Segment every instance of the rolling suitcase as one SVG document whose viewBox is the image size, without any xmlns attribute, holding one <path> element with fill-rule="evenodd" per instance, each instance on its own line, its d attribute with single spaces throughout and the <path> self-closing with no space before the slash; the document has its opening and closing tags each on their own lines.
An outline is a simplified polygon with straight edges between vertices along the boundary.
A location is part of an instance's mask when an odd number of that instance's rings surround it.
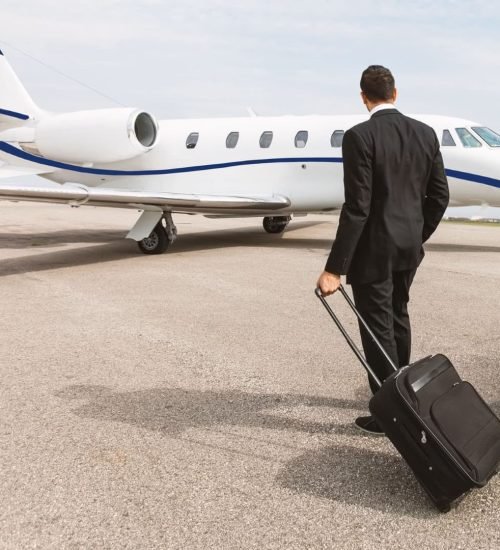
<svg viewBox="0 0 500 550">
<path fill-rule="evenodd" d="M 340 291 L 357 317 L 394 371 L 385 381 L 381 382 L 318 289 L 315 292 L 367 372 L 380 388 L 369 401 L 369 411 L 413 471 L 417 479 L 440 512 L 448 512 L 452 502 L 472 488 L 485 486 L 490 478 L 496 473 L 500 458 L 500 421 L 470 383 L 463 381 L 448 358 L 440 354 L 426 357 L 400 369 L 396 367 L 356 308 L 342 285 Z"/>
</svg>

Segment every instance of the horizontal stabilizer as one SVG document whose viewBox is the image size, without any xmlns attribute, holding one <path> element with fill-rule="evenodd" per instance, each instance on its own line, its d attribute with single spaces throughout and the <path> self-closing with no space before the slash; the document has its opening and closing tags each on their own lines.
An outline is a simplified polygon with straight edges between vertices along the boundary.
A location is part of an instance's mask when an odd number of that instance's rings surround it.
<svg viewBox="0 0 500 550">
<path fill-rule="evenodd" d="M 1 119 L 5 118 L 7 122 L 8 121 L 12 121 L 12 119 L 20 120 L 25 121 L 23 120 L 27 120 L 31 117 L 30 116 L 24 113 L 20 113 L 16 111 L 12 111 L 8 109 L 4 109 L 0 108 L 0 117 Z"/>
<path fill-rule="evenodd" d="M 24 125 L 31 117 L 27 114 L 9 110 L 10 109 L 4 109 L 0 107 L 0 131 L 4 131 L 13 128 L 19 127 Z"/>
</svg>

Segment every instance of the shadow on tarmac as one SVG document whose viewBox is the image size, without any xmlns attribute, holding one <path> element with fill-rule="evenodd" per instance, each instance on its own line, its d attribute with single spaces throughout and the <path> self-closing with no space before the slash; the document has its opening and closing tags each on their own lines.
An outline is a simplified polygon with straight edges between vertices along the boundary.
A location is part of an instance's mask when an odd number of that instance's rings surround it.
<svg viewBox="0 0 500 550">
<path fill-rule="evenodd" d="M 62 231 L 52 233 L 13 235 L 9 233 L 0 233 L 0 248 L 9 249 L 27 249 L 52 247 L 78 243 L 97 243 L 96 246 L 88 246 L 40 253 L 23 257 L 0 260 L 0 276 L 49 270 L 64 267 L 73 267 L 126 259 L 137 261 L 148 261 L 152 258 L 145 258 L 133 241 L 124 239 L 124 232 L 112 231 L 93 231 L 83 230 L 70 232 Z M 296 238 L 292 236 L 294 231 L 323 222 L 302 222 L 294 225 L 282 235 L 269 235 L 258 228 L 250 227 L 231 230 L 218 230 L 194 234 L 180 235 L 178 240 L 174 243 L 164 257 L 168 260 L 169 256 L 191 252 L 234 247 L 256 247 L 310 249 L 323 249 L 328 250 L 333 242 L 327 239 Z"/>
<path fill-rule="evenodd" d="M 406 464 L 399 456 L 347 445 L 337 445 L 307 452 L 290 461 L 278 475 L 277 480 L 281 486 L 295 492 L 301 493 L 391 514 L 421 518 L 434 518 L 438 515 Z"/>
<path fill-rule="evenodd" d="M 106 243 L 121 239 L 125 236 L 125 231 L 109 230 L 99 230 L 85 229 L 83 230 L 71 230 L 48 232 L 24 233 L 0 233 L 0 249 L 30 249 L 55 247 L 68 244 L 81 243 Z"/>
<path fill-rule="evenodd" d="M 86 404 L 78 406 L 73 412 L 80 417 L 127 423 L 154 431 L 159 431 L 169 435 L 177 435 L 190 428 L 213 426 L 220 424 L 288 430 L 295 430 L 310 433 L 347 433 L 351 435 L 359 433 L 354 427 L 289 418 L 269 413 L 270 409 L 306 406 L 361 410 L 366 411 L 366 400 L 351 400 L 312 396 L 269 394 L 256 394 L 237 391 L 225 391 L 221 392 L 189 390 L 180 388 L 159 388 L 137 391 L 116 393 L 106 387 L 98 386 L 72 385 L 56 393 L 57 397 L 74 400 L 87 400 Z"/>
<path fill-rule="evenodd" d="M 29 249 L 55 247 L 79 243 L 93 243 L 97 245 L 42 253 L 16 258 L 10 258 L 0 261 L 0 276 L 50 270 L 62 267 L 73 267 L 127 259 L 137 261 L 147 261 L 134 242 L 124 239 L 125 231 L 79 230 L 24 234 L 0 233 L 0 249 Z M 200 233 L 181 235 L 166 254 L 166 258 L 180 254 L 199 251 L 236 247 L 289 248 L 329 251 L 332 243 L 331 239 L 307 238 L 297 238 L 293 236 L 294 231 L 327 222 L 293 222 L 283 235 L 269 235 L 257 227 L 218 230 Z M 430 243 L 425 246 L 426 250 L 441 252 L 492 252 L 500 253 L 500 247 L 490 246 Z"/>
<path fill-rule="evenodd" d="M 102 386 L 71 385 L 58 392 L 56 397 L 83 402 L 72 412 L 80 417 L 110 422 L 120 422 L 157 432 L 192 443 L 240 455 L 261 458 L 256 452 L 260 442 L 296 450 L 292 443 L 288 445 L 281 440 L 272 442 L 261 437 L 241 436 L 250 443 L 252 451 L 242 445 L 238 450 L 209 442 L 190 439 L 182 434 L 192 428 L 202 428 L 206 431 L 229 436 L 223 429 L 232 426 L 342 435 L 358 436 L 367 440 L 367 448 L 372 438 L 359 432 L 352 424 L 343 425 L 302 420 L 279 415 L 279 409 L 300 406 L 324 407 L 366 411 L 366 399 L 354 400 L 298 395 L 256 394 L 234 391 L 200 391 L 175 388 L 158 388 L 140 391 L 116 392 Z M 397 455 L 344 445 L 337 445 L 310 451 L 285 462 L 275 481 L 278 485 L 292 491 L 394 514 L 430 518 L 436 515 L 404 462 Z M 422 493 L 422 498 L 415 500 L 414 494 Z"/>
</svg>

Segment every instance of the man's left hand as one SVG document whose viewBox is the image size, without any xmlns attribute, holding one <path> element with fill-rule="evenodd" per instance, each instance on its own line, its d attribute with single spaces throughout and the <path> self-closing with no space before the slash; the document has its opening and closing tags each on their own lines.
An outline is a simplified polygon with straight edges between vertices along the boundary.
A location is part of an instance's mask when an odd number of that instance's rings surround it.
<svg viewBox="0 0 500 550">
<path fill-rule="evenodd" d="M 340 275 L 331 273 L 324 271 L 320 276 L 317 283 L 317 288 L 320 289 L 323 296 L 328 296 L 336 292 L 339 288 L 341 284 L 341 279 Z"/>
</svg>

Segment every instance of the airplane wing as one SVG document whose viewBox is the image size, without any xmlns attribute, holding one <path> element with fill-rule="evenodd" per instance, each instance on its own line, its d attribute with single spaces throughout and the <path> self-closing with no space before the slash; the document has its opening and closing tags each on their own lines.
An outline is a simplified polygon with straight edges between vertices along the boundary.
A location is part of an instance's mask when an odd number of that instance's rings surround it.
<svg viewBox="0 0 500 550">
<path fill-rule="evenodd" d="M 73 206 L 87 205 L 138 209 L 158 211 L 165 210 L 178 212 L 221 213 L 226 212 L 257 213 L 282 209 L 290 205 L 290 201 L 287 197 L 279 195 L 263 196 L 235 196 L 170 193 L 143 191 L 131 191 L 120 189 L 97 187 L 88 187 L 78 184 L 65 184 L 58 187 L 42 187 L 11 185 L 0 185 L 0 199 L 18 201 L 25 201 L 67 203 Z M 29 175 L 29 173 L 16 173 L 20 170 L 16 167 L 11 175 Z M 0 178 L 4 177 L 0 166 Z M 32 175 L 41 172 L 31 171 Z"/>
</svg>

